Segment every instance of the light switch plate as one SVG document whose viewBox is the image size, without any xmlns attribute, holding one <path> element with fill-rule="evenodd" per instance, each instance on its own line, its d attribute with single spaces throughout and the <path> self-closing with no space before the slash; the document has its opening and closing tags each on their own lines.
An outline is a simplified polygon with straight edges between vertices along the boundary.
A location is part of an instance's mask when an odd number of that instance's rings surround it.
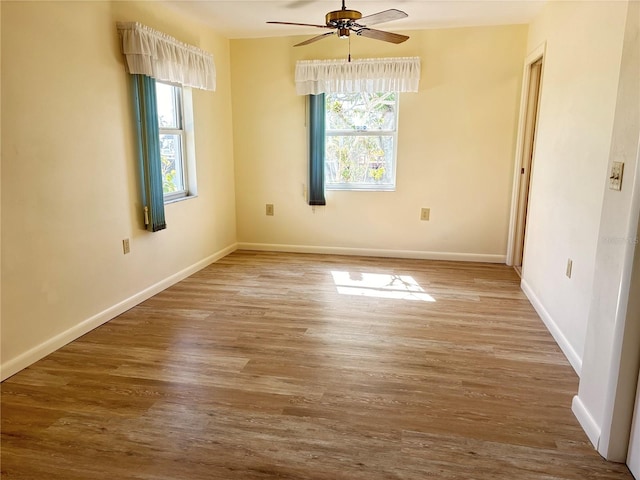
<svg viewBox="0 0 640 480">
<path fill-rule="evenodd" d="M 624 162 L 613 162 L 612 165 L 610 174 L 609 179 L 609 189 L 621 191 Z"/>
</svg>

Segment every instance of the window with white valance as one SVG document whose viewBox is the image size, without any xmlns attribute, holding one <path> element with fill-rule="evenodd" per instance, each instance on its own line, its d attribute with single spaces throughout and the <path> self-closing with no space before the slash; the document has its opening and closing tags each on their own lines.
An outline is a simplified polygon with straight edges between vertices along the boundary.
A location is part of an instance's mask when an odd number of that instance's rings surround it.
<svg viewBox="0 0 640 480">
<path fill-rule="evenodd" d="M 141 196 L 145 228 L 153 233 L 166 229 L 164 204 L 196 197 L 196 180 L 194 127 L 191 87 L 211 91 L 215 90 L 216 84 L 215 68 L 211 54 L 197 47 L 185 44 L 168 35 L 136 22 L 117 22 L 117 29 L 120 36 L 122 53 L 125 57 L 125 67 L 131 77 L 136 129 L 138 141 Z"/>
<path fill-rule="evenodd" d="M 296 62 L 295 79 L 297 94 L 302 95 L 329 93 L 358 93 L 365 92 L 369 93 L 390 92 L 417 92 L 419 85 L 421 66 L 419 57 L 397 57 L 393 58 L 382 58 L 360 59 L 349 62 L 345 60 L 309 60 Z"/>
<path fill-rule="evenodd" d="M 200 48 L 183 43 L 168 35 L 136 22 L 118 22 L 117 27 L 122 43 L 122 52 L 125 56 L 128 71 L 132 74 L 143 74 L 158 80 L 176 83 L 184 86 L 213 91 L 216 87 L 216 74 L 213 56 Z"/>
<path fill-rule="evenodd" d="M 395 183 L 398 109 L 399 93 L 418 91 L 421 68 L 420 57 L 398 57 L 354 60 L 320 60 L 300 61 L 296 63 L 295 79 L 297 94 L 309 96 L 309 191 L 308 204 L 313 205 L 325 205 L 325 185 L 334 190 L 395 191 Z"/>
</svg>

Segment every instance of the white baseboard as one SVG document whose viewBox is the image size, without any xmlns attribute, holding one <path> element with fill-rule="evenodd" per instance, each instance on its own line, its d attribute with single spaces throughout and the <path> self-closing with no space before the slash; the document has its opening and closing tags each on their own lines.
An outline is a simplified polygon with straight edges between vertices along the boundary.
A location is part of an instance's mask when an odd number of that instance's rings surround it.
<svg viewBox="0 0 640 480">
<path fill-rule="evenodd" d="M 10 360 L 3 363 L 0 367 L 0 380 L 4 380 L 74 340 L 112 319 L 178 282 L 236 250 L 238 244 L 233 244 L 147 288 L 66 330 Z"/>
<path fill-rule="evenodd" d="M 564 335 L 561 330 L 537 297 L 526 281 L 522 279 L 521 284 L 521 288 L 544 323 L 565 355 L 578 376 L 581 374 L 582 360 Z"/>
<path fill-rule="evenodd" d="M 597 450 L 599 442 L 601 430 L 597 423 L 592 416 L 579 397 L 577 395 L 573 397 L 572 404 L 572 411 L 591 442 Z"/>
<path fill-rule="evenodd" d="M 362 256 L 401 258 L 436 260 L 465 261 L 474 262 L 497 263 L 505 263 L 506 259 L 506 255 L 482 254 L 420 251 L 404 250 L 373 249 L 319 246 L 274 244 L 252 243 L 238 243 L 238 250 L 245 250 L 269 251 L 278 252 L 305 253 Z"/>
</svg>

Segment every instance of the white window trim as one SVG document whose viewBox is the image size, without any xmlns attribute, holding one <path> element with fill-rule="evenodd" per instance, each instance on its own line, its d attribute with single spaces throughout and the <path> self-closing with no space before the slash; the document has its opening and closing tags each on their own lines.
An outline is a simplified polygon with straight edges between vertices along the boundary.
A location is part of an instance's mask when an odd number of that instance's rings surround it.
<svg viewBox="0 0 640 480">
<path fill-rule="evenodd" d="M 183 126 L 185 138 L 186 152 L 185 165 L 188 173 L 186 182 L 187 192 L 187 198 L 193 198 L 197 197 L 197 185 L 195 143 L 194 122 L 194 118 L 192 94 L 192 89 L 189 87 L 183 87 Z"/>
</svg>

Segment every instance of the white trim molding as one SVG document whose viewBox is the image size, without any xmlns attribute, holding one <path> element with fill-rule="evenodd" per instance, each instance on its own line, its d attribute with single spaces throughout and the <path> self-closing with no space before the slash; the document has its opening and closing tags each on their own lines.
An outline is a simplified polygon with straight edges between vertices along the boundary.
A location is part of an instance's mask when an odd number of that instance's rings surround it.
<svg viewBox="0 0 640 480">
<path fill-rule="evenodd" d="M 525 280 L 521 280 L 521 288 L 553 337 L 559 346 L 578 376 L 580 376 L 582 367 L 582 360 L 551 316 Z"/>
<path fill-rule="evenodd" d="M 572 404 L 572 411 L 594 447 L 597 449 L 601 433 L 601 429 L 600 428 L 578 395 L 573 397 Z"/>
<path fill-rule="evenodd" d="M 298 253 L 363 256 L 394 258 L 402 258 L 432 260 L 465 261 L 472 262 L 495 263 L 505 263 L 506 255 L 492 254 L 441 252 L 420 251 L 406 250 L 373 249 L 321 246 L 252 243 L 246 243 L 240 242 L 238 245 L 238 250 L 247 250 L 281 252 Z"/>
<path fill-rule="evenodd" d="M 3 363 L 0 367 L 0 381 L 8 378 L 67 344 L 116 317 L 144 301 L 231 253 L 237 249 L 237 244 L 233 244 L 208 257 L 148 287 L 134 295 L 100 312 L 21 354 Z"/>
</svg>

